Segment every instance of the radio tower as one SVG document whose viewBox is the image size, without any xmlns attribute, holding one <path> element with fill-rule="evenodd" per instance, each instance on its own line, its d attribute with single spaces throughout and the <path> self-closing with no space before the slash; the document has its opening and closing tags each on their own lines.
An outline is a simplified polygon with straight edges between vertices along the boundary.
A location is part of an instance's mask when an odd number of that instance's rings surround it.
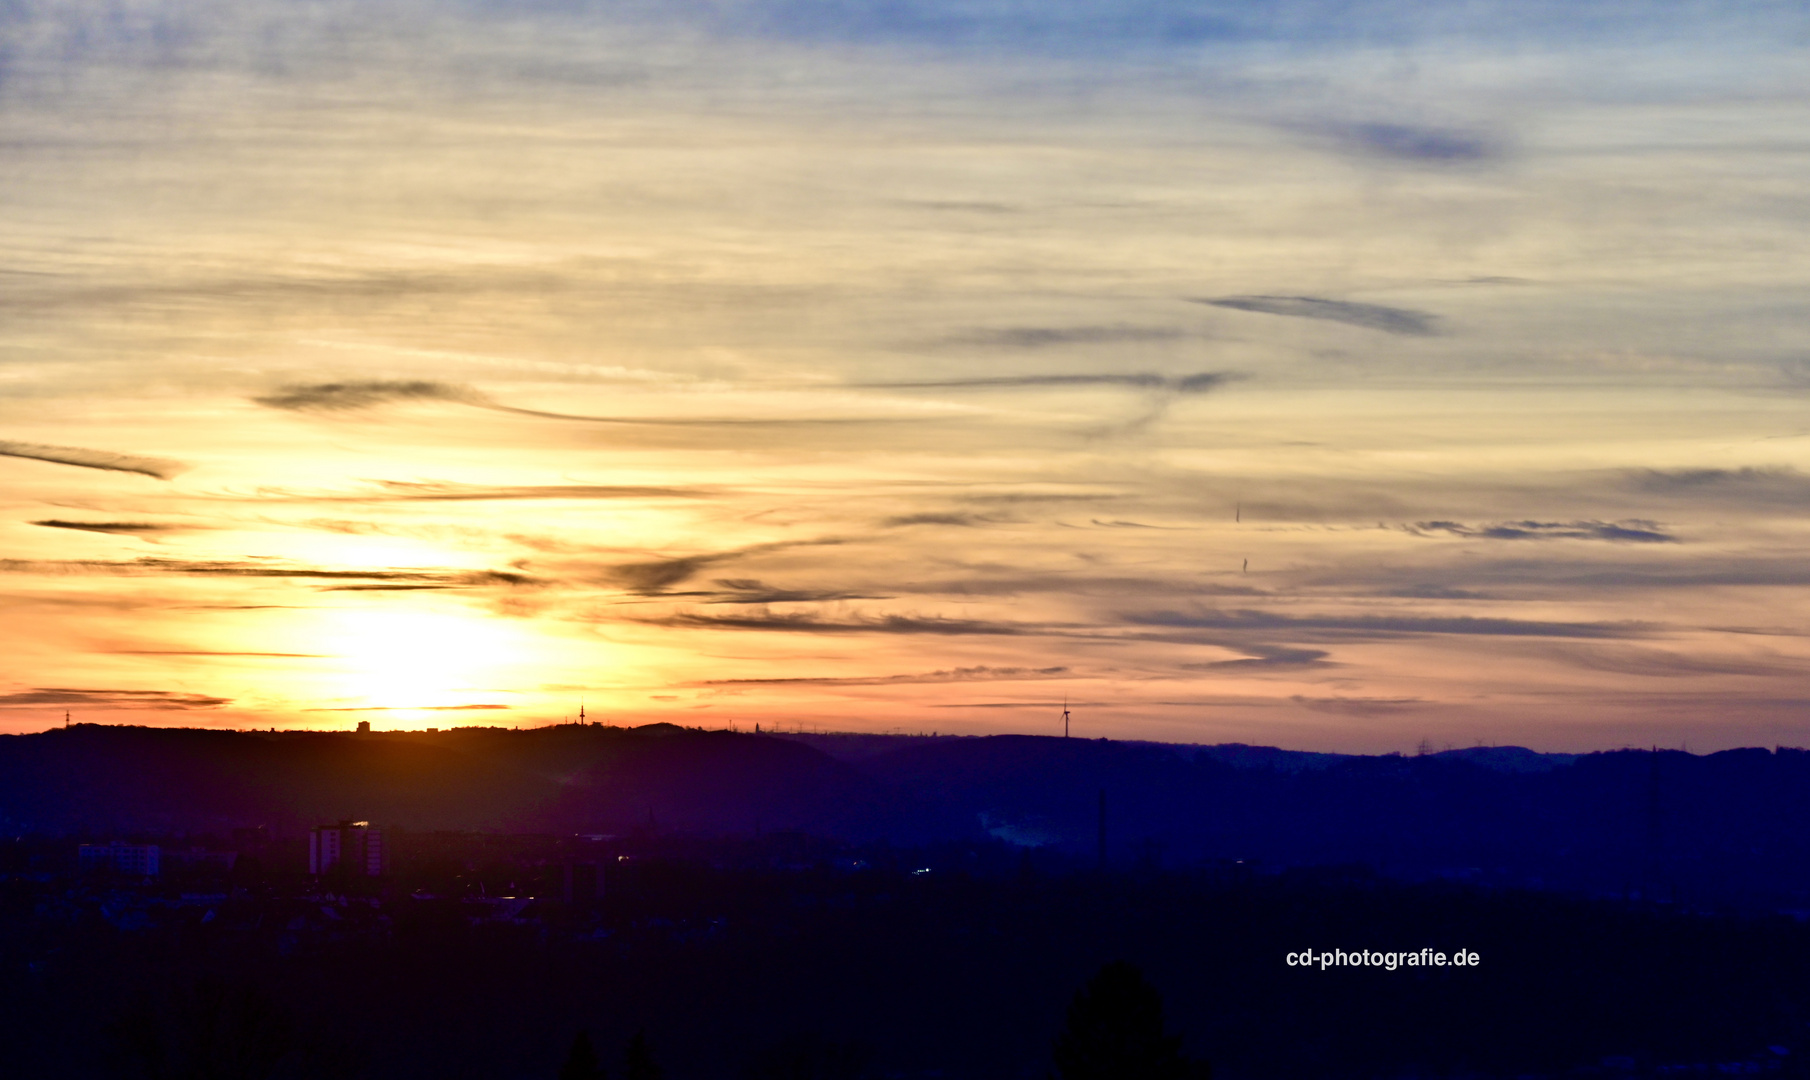
<svg viewBox="0 0 1810 1080">
<path fill-rule="evenodd" d="M 1067 704 L 1066 695 L 1065 696 L 1062 717 L 1064 724 L 1064 738 L 1069 738 L 1070 718 L 1070 711 Z"/>
<path fill-rule="evenodd" d="M 586 722 L 585 715 L 585 710 L 583 702 L 581 698 L 581 706 L 578 720 L 579 726 L 584 726 Z"/>
</svg>

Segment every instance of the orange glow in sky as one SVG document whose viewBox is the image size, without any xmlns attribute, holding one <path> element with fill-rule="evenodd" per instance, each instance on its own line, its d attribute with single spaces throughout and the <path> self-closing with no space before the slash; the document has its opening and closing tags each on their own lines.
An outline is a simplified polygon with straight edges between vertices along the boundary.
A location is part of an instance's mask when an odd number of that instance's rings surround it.
<svg viewBox="0 0 1810 1080">
<path fill-rule="evenodd" d="M 1407 29 L 1392 41 L 1248 39 L 1044 51 L 861 35 L 831 41 L 690 15 L 324 4 L 300 11 L 253 2 L 204 12 L 152 5 L 91 24 L 77 6 L 31 7 L 4 87 L 0 358 L 0 733 L 38 730 L 64 720 L 261 727 L 539 725 L 586 710 L 605 722 L 1054 734 L 1066 697 L 1080 734 L 1366 752 L 1480 742 L 1569 751 L 1652 743 L 1696 748 L 1808 741 L 1809 284 L 1810 115 L 1797 48 L 1766 30 L 1677 42 Z"/>
</svg>

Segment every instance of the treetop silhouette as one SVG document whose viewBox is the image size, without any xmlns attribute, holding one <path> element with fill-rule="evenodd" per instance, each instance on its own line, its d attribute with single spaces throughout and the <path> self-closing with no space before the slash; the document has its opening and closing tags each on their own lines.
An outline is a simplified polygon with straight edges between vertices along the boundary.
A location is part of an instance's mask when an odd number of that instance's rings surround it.
<svg viewBox="0 0 1810 1080">
<path fill-rule="evenodd" d="M 1055 1042 L 1053 1055 L 1060 1080 L 1207 1080 L 1206 1065 L 1189 1061 L 1180 1053 L 1181 1037 L 1165 1035 L 1161 997 L 1131 962 L 1118 961 L 1105 965 L 1075 997 L 1068 1010 L 1066 1025 Z"/>
</svg>

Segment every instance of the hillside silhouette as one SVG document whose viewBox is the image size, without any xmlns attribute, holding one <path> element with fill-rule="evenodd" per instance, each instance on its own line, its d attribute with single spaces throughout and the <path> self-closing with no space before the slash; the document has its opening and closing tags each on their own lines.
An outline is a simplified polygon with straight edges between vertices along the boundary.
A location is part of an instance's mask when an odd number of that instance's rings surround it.
<svg viewBox="0 0 1810 1080">
<path fill-rule="evenodd" d="M 17 834 L 212 834 L 254 825 L 292 836 L 322 821 L 351 817 L 402 829 L 729 837 L 789 831 L 857 843 L 986 842 L 1086 865 L 1096 858 L 1101 793 L 1105 793 L 1108 860 L 1115 866 L 1366 866 L 1387 875 L 1645 895 L 1691 903 L 1804 904 L 1810 889 L 1810 752 L 1743 748 L 1709 755 L 1625 750 L 1572 757 L 1503 746 L 1411 757 L 1309 754 L 1241 746 L 1201 747 L 1040 737 L 778 736 L 653 725 L 637 728 L 564 725 L 527 730 L 468 728 L 435 733 L 269 733 L 83 725 L 0 739 L 0 824 Z"/>
</svg>

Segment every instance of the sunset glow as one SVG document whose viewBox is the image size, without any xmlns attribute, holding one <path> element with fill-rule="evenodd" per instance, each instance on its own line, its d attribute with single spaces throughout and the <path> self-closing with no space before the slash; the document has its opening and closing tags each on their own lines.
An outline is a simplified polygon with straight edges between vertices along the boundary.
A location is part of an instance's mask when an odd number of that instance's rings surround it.
<svg viewBox="0 0 1810 1080">
<path fill-rule="evenodd" d="M 588 713 L 610 723 L 1056 733 L 1066 698 L 1084 735 L 1372 752 L 1478 742 L 1570 751 L 1655 743 L 1701 749 L 1810 740 L 1810 589 L 1803 556 L 1810 504 L 1810 173 L 1800 11 L 1757 4 L 1742 19 L 1629 14 L 1520 22 L 1516 5 L 1471 5 L 1463 22 L 1382 4 L 1363 27 L 1220 11 L 1231 31 L 1076 33 L 1056 13 L 1038 34 L 989 36 L 989 6 L 918 25 L 848 16 L 832 33 L 734 4 L 606 7 L 256 3 L 223 5 L 29 5 L 14 30 L 3 98 L 5 322 L 0 327 L 1 731 L 86 721 L 252 727 L 532 725 Z"/>
</svg>

